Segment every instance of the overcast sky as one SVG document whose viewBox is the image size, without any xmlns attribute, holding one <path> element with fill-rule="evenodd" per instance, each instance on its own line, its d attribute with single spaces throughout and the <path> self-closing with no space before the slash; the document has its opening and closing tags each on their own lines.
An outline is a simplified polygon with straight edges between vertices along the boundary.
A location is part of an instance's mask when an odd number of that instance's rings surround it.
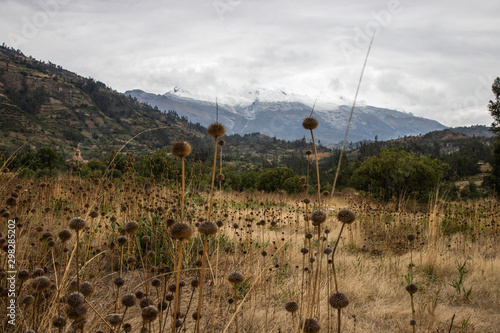
<svg viewBox="0 0 500 333">
<path fill-rule="evenodd" d="M 121 92 L 132 89 L 140 89 L 155 93 L 165 93 L 175 85 L 203 95 L 212 94 L 223 101 L 225 93 L 232 89 L 243 92 L 259 88 L 280 89 L 325 100 L 350 102 L 354 96 L 371 35 L 376 32 L 358 98 L 360 102 L 375 106 L 391 108 L 437 120 L 448 126 L 490 124 L 492 119 L 487 109 L 488 100 L 492 99 L 491 86 L 495 77 L 500 76 L 500 0 L 465 1 L 461 0 L 357 0 L 176 0 L 0 0 L 0 41 L 38 59 L 52 62 L 85 77 L 92 77 Z"/>
</svg>

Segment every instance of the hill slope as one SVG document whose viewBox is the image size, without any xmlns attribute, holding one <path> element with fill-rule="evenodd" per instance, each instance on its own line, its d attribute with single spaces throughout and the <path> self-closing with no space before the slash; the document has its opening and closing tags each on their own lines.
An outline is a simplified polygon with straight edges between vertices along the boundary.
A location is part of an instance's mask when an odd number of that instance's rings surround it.
<svg viewBox="0 0 500 333">
<path fill-rule="evenodd" d="M 205 129 L 200 126 L 192 124 L 174 113 L 165 113 L 123 95 L 90 78 L 84 78 L 53 64 L 41 62 L 6 47 L 0 47 L 0 149 L 5 150 L 15 149 L 25 144 L 37 146 L 50 144 L 61 150 L 79 146 L 85 158 L 98 155 L 113 149 L 119 150 L 128 141 L 126 151 L 161 147 L 184 136 L 197 146 L 202 144 L 206 135 Z"/>
</svg>

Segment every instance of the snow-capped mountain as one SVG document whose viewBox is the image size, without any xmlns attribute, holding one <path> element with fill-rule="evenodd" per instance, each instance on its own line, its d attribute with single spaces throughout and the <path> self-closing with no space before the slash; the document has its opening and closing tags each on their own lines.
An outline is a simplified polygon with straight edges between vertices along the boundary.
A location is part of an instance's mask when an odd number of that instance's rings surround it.
<svg viewBox="0 0 500 333">
<path fill-rule="evenodd" d="M 335 144 L 343 140 L 351 108 L 340 100 L 336 101 L 322 97 L 317 100 L 309 96 L 289 93 L 282 90 L 260 89 L 246 93 L 242 93 L 232 90 L 217 98 L 218 104 L 218 120 L 225 125 L 229 134 L 244 134 L 257 132 L 281 139 L 290 140 L 300 139 L 305 136 L 309 138 L 309 132 L 302 128 L 302 120 L 310 114 L 314 104 L 314 116 L 319 120 L 319 125 L 315 132 L 315 137 L 323 144 Z M 364 105 L 355 108 L 347 140 L 354 142 L 365 140 L 373 140 L 377 135 L 379 140 L 385 140 L 410 135 L 416 135 L 447 128 L 436 121 L 419 117 L 404 112 Z M 174 87 L 162 95 L 148 93 L 141 90 L 133 90 L 123 93 L 165 111 L 174 110 L 180 115 L 206 126 L 215 121 L 216 115 L 216 104 L 215 97 L 198 94 L 178 87 Z"/>
</svg>

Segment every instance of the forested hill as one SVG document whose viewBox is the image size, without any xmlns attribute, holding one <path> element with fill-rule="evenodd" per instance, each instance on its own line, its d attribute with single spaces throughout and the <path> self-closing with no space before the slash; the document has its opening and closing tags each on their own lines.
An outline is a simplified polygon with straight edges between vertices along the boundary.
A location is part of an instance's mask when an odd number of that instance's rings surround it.
<svg viewBox="0 0 500 333">
<path fill-rule="evenodd" d="M 78 146 L 85 157 L 97 156 L 113 149 L 119 150 L 126 142 L 125 151 L 147 150 L 162 147 L 183 136 L 191 142 L 194 147 L 204 147 L 207 135 L 204 127 L 188 122 L 186 118 L 181 118 L 174 112 L 164 113 L 110 89 L 104 84 L 91 78 L 83 78 L 54 64 L 38 61 L 17 51 L 3 46 L 0 50 L 0 148 L 5 151 L 19 148 L 24 145 L 39 147 L 48 144 L 62 151 L 68 151 L 70 147 Z"/>
</svg>

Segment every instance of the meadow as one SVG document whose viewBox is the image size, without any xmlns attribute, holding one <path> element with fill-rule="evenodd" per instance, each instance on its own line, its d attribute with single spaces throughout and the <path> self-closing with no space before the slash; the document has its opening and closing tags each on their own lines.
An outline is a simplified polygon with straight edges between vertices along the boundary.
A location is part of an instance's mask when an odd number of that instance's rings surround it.
<svg viewBox="0 0 500 333">
<path fill-rule="evenodd" d="M 1 315 L 2 332 L 351 332 L 498 332 L 500 325 L 500 267 L 498 234 L 499 204 L 495 197 L 473 201 L 450 202 L 443 199 L 438 189 L 427 205 L 408 200 L 380 202 L 347 189 L 332 196 L 326 193 L 296 195 L 228 192 L 200 188 L 195 176 L 176 173 L 173 177 L 142 182 L 136 180 L 132 163 L 120 182 L 107 179 L 85 179 L 69 174 L 34 181 L 9 172 L 0 174 L 1 221 L 2 264 Z M 12 299 L 15 305 L 15 326 L 8 316 Z M 10 271 L 18 272 L 12 280 Z"/>
</svg>

